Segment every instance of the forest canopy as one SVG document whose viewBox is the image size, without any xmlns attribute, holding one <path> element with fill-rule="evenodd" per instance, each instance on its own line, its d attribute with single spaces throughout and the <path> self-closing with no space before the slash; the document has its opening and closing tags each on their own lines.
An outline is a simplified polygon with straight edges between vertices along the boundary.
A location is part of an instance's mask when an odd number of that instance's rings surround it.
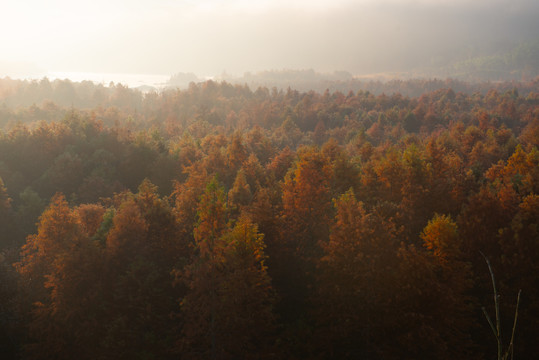
<svg viewBox="0 0 539 360">
<path fill-rule="evenodd" d="M 471 84 L 454 80 L 418 80 L 363 84 L 363 89 L 308 91 L 260 87 L 208 81 L 180 89 L 144 93 L 119 84 L 99 85 L 61 80 L 20 81 L 0 79 L 0 349 L 11 358 L 38 359 L 184 358 L 189 359 L 373 358 L 378 359 L 484 359 L 496 356 L 496 341 L 481 308 L 494 315 L 491 276 L 482 254 L 490 260 L 497 282 L 504 347 L 508 347 L 518 291 L 522 290 L 514 346 L 515 358 L 532 358 L 536 353 L 536 336 L 539 325 L 539 242 L 539 81 Z"/>
</svg>

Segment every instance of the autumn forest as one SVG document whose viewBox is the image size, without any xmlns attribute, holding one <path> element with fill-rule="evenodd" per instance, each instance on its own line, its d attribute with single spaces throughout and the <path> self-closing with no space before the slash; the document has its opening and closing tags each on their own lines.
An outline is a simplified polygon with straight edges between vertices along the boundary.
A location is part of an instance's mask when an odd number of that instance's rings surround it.
<svg viewBox="0 0 539 360">
<path fill-rule="evenodd" d="M 183 89 L 143 92 L 118 84 L 100 85 L 59 80 L 22 81 L 5 78 L 0 80 L 0 352 L 5 359 L 491 359 L 499 355 L 497 341 L 485 313 L 500 330 L 501 351 L 521 360 L 537 356 L 539 325 L 539 81 L 472 84 L 424 79 L 371 85 L 372 89 L 306 91 L 237 85 L 209 80 Z M 493 273 L 500 304 L 494 306 Z"/>
</svg>

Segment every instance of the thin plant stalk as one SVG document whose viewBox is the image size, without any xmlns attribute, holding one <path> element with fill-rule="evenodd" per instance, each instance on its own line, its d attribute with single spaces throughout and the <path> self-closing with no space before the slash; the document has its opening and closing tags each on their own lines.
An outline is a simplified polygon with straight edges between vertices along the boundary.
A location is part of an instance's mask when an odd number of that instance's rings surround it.
<svg viewBox="0 0 539 360">
<path fill-rule="evenodd" d="M 494 334 L 497 341 L 497 360 L 507 360 L 509 357 L 513 360 L 514 352 L 514 339 L 517 322 L 521 291 L 518 292 L 517 301 L 514 318 L 510 342 L 506 352 L 503 352 L 503 345 L 501 327 L 500 306 L 499 299 L 500 301 L 500 296 L 497 291 L 494 273 L 492 267 L 488 258 L 481 252 L 481 254 L 484 258 L 487 264 L 491 277 L 494 295 L 495 312 L 496 320 L 496 326 L 483 306 L 482 310 Z"/>
</svg>

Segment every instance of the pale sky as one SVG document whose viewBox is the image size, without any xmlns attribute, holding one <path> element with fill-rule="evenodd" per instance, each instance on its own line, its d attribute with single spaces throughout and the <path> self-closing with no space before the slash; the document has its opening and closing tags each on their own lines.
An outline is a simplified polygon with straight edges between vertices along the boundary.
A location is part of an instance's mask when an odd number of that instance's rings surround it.
<svg viewBox="0 0 539 360">
<path fill-rule="evenodd" d="M 15 73 L 60 72 L 99 72 L 161 74 L 192 72 L 200 76 L 217 75 L 224 71 L 234 75 L 272 69 L 312 69 L 323 72 L 346 70 L 354 74 L 401 70 L 434 62 L 448 56 L 492 43 L 509 43 L 539 35 L 539 1 L 533 0 L 355 0 L 123 0 L 1 0 L 0 8 L 0 77 Z"/>
</svg>

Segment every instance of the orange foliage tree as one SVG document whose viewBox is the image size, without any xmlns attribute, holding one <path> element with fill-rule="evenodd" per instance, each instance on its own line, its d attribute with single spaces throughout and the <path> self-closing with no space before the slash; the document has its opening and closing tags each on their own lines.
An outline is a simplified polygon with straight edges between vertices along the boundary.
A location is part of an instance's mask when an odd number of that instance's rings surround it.
<svg viewBox="0 0 539 360">
<path fill-rule="evenodd" d="M 207 186 L 198 206 L 198 222 L 194 230 L 196 245 L 196 251 L 191 263 L 183 273 L 177 271 L 177 276 L 187 283 L 190 291 L 182 300 L 182 312 L 185 318 L 180 346 L 188 358 L 204 357 L 230 359 L 241 358 L 262 358 L 271 346 L 267 337 L 274 325 L 272 310 L 274 295 L 265 263 L 263 236 L 258 233 L 257 227 L 245 218 L 241 218 L 232 230 L 227 225 L 227 210 L 223 189 L 214 178 Z"/>
</svg>

